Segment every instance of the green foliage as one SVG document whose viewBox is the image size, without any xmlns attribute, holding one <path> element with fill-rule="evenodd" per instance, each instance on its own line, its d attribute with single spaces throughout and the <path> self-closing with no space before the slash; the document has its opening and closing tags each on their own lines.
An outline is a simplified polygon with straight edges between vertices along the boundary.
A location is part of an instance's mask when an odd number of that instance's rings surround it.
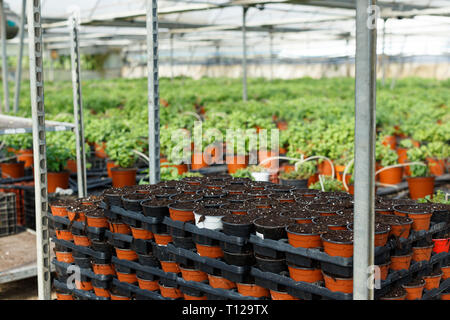
<svg viewBox="0 0 450 320">
<path fill-rule="evenodd" d="M 9 147 L 13 148 L 17 150 L 21 150 L 32 149 L 33 145 L 32 134 L 26 133 L 22 134 L 20 134 L 4 135 L 0 136 L 0 141 L 3 141 L 7 147 Z"/>
<path fill-rule="evenodd" d="M 342 191 L 344 188 L 343 183 L 340 181 L 332 178 L 328 176 L 322 176 L 324 177 L 323 181 L 324 191 L 328 192 L 331 191 Z M 310 185 L 309 188 L 312 189 L 322 190 L 322 188 L 319 180 L 315 183 Z"/>
<path fill-rule="evenodd" d="M 425 160 L 426 160 L 426 150 L 424 146 L 420 146 L 422 147 L 417 147 L 410 149 L 407 151 L 407 155 L 409 162 L 421 162 L 425 164 L 425 165 L 411 165 L 410 168 L 411 173 L 411 177 L 425 177 L 430 175 L 430 172 Z"/>
<path fill-rule="evenodd" d="M 300 165 L 299 165 L 298 169 L 290 172 L 284 172 L 280 174 L 280 178 L 283 179 L 297 179 L 301 180 L 310 178 L 312 176 L 316 173 L 316 165 L 311 161 L 306 161 L 308 162 L 304 162 Z"/>
<path fill-rule="evenodd" d="M 130 134 L 122 134 L 114 137 L 114 139 L 109 139 L 106 146 L 106 152 L 111 160 L 117 163 L 120 167 L 124 168 L 128 168 L 132 167 L 135 163 L 138 157 L 133 150 L 142 151 L 141 146 L 138 145 L 136 137 Z"/>
<path fill-rule="evenodd" d="M 433 196 L 433 198 L 429 195 L 424 198 L 418 199 L 417 202 L 422 203 L 430 203 L 428 202 L 436 203 L 440 203 L 450 205 L 450 196 L 447 201 L 446 198 L 446 193 L 441 190 L 438 190 Z"/>
<path fill-rule="evenodd" d="M 249 178 L 253 180 L 254 180 L 253 176 L 251 174 L 252 171 L 247 167 L 248 168 L 243 168 L 236 171 L 236 172 L 232 174 L 230 175 L 236 178 Z"/>
<path fill-rule="evenodd" d="M 398 155 L 396 151 L 392 149 L 388 146 L 381 145 L 380 150 L 379 148 L 380 152 L 379 157 L 380 155 L 381 159 L 380 163 L 382 167 L 385 167 L 398 164 Z"/>
</svg>

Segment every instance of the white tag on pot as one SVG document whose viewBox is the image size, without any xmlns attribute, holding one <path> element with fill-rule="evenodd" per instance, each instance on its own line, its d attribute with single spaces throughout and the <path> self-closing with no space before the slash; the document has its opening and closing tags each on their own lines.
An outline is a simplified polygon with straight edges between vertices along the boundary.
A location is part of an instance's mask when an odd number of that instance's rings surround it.
<svg viewBox="0 0 450 320">
<path fill-rule="evenodd" d="M 256 232 L 256 236 L 262 239 L 264 239 L 264 235 L 258 232 Z"/>
</svg>

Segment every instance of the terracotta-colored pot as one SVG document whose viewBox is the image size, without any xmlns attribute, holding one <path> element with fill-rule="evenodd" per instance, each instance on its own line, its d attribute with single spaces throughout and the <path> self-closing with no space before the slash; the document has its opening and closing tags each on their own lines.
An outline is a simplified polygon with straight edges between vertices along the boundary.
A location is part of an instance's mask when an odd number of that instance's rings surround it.
<svg viewBox="0 0 450 320">
<path fill-rule="evenodd" d="M 335 167 L 335 172 L 337 180 L 342 181 L 343 181 L 343 173 L 345 169 L 346 166 L 344 165 L 337 165 L 333 166 Z"/>
<path fill-rule="evenodd" d="M 353 278 L 346 278 L 330 277 L 332 276 L 325 274 L 327 273 L 323 273 L 323 276 L 326 288 L 333 292 L 340 292 L 349 294 L 353 293 Z"/>
<path fill-rule="evenodd" d="M 226 160 L 228 171 L 229 174 L 233 174 L 237 172 L 239 169 L 243 169 L 247 167 L 248 166 L 249 156 L 241 155 L 236 155 L 232 156 L 226 155 Z"/>
<path fill-rule="evenodd" d="M 345 243 L 341 243 L 335 242 L 325 239 L 322 236 L 322 241 L 324 249 L 324 252 L 331 256 L 350 257 L 354 256 L 353 255 L 353 242 Z"/>
<path fill-rule="evenodd" d="M 61 172 L 47 172 L 48 191 L 49 193 L 53 193 L 55 192 L 57 187 L 64 189 L 68 189 L 69 187 L 69 182 L 70 172 L 68 171 L 63 171 Z"/>
<path fill-rule="evenodd" d="M 260 286 L 253 284 L 237 283 L 237 289 L 240 294 L 244 296 L 249 296 L 258 298 L 265 297 L 269 297 L 270 295 L 269 290 Z"/>
<path fill-rule="evenodd" d="M 215 276 L 210 274 L 207 274 L 209 282 L 209 285 L 214 288 L 218 288 L 227 290 L 231 289 L 236 288 L 236 284 L 233 282 L 225 278 L 219 276 Z"/>
<path fill-rule="evenodd" d="M 129 226 L 128 225 L 123 223 L 119 223 L 109 222 L 109 227 L 111 232 L 114 233 L 127 234 L 131 234 L 131 230 Z"/>
<path fill-rule="evenodd" d="M 108 160 L 106 163 L 107 173 L 108 177 L 111 178 L 112 178 L 112 176 L 111 169 L 120 167 L 113 161 Z"/>
<path fill-rule="evenodd" d="M 133 238 L 138 239 L 147 240 L 155 238 L 152 232 L 142 228 L 137 228 L 131 227 L 130 226 L 133 237 Z"/>
<path fill-rule="evenodd" d="M 270 290 L 270 293 L 272 300 L 300 300 L 300 299 L 291 295 L 286 292 L 282 292 L 273 290 Z"/>
<path fill-rule="evenodd" d="M 408 176 L 407 181 L 409 189 L 410 197 L 415 200 L 421 198 L 423 198 L 428 195 L 432 196 L 434 188 L 435 178 L 436 177 L 433 176 L 429 177 L 413 177 L 415 178 L 409 177 Z"/>
<path fill-rule="evenodd" d="M 313 248 L 318 248 L 322 247 L 322 242 L 321 238 L 319 234 L 304 234 L 294 233 L 287 230 L 288 243 L 294 247 Z M 297 223 L 299 223 L 298 220 Z"/>
<path fill-rule="evenodd" d="M 100 275 L 115 275 L 116 273 L 114 268 L 112 264 L 96 264 L 92 263 L 92 268 L 94 273 Z"/>
<path fill-rule="evenodd" d="M 381 265 L 376 265 L 379 267 L 380 271 L 380 280 L 384 281 L 385 280 L 387 279 L 391 263 L 390 261 Z"/>
<path fill-rule="evenodd" d="M 70 171 L 72 173 L 76 173 L 77 171 L 77 165 L 76 160 L 70 159 L 68 159 L 66 164 L 65 169 Z"/>
<path fill-rule="evenodd" d="M 313 283 L 324 280 L 323 279 L 323 277 L 321 269 L 311 268 L 305 268 L 297 266 L 292 265 L 288 265 L 289 274 L 290 278 L 294 280 L 295 281 L 300 281 L 304 282 Z"/>
<path fill-rule="evenodd" d="M 162 269 L 165 272 L 180 273 L 181 271 L 178 264 L 176 262 L 170 261 L 160 261 Z"/>
<path fill-rule="evenodd" d="M 73 252 L 67 252 L 55 251 L 55 253 L 57 261 L 61 262 L 70 263 L 74 263 L 74 259 L 72 253 Z"/>
<path fill-rule="evenodd" d="M 129 297 L 123 296 L 117 295 L 119 294 L 114 294 L 110 293 L 110 299 L 113 300 L 131 300 L 131 298 Z"/>
<path fill-rule="evenodd" d="M 78 290 L 89 291 L 93 290 L 92 282 L 90 281 L 79 281 L 75 280 L 75 286 Z"/>
<path fill-rule="evenodd" d="M 431 240 L 435 243 L 434 244 L 433 252 L 438 253 L 445 252 L 449 252 L 450 246 L 450 238 L 446 238 L 444 239 L 433 239 Z"/>
<path fill-rule="evenodd" d="M 348 189 L 348 193 L 354 195 L 354 185 L 352 184 L 353 185 L 348 185 L 349 191 Z"/>
<path fill-rule="evenodd" d="M 375 247 L 382 247 L 386 245 L 390 233 L 390 229 L 387 230 L 382 232 L 375 233 L 374 241 Z"/>
<path fill-rule="evenodd" d="M 105 151 L 106 147 L 106 143 L 105 142 L 101 142 L 100 144 L 95 143 L 94 145 L 95 149 L 95 156 L 99 158 L 106 159 L 108 156 Z"/>
<path fill-rule="evenodd" d="M 57 291 L 56 294 L 57 300 L 74 300 L 74 299 L 72 295 L 73 294 L 58 293 Z"/>
<path fill-rule="evenodd" d="M 34 161 L 33 154 L 33 150 L 31 149 L 22 149 L 16 152 L 18 162 L 24 162 L 24 166 L 25 168 L 29 168 L 33 166 Z"/>
<path fill-rule="evenodd" d="M 155 291 L 159 290 L 159 287 L 158 280 L 146 280 L 138 278 L 137 279 L 139 288 L 143 290 Z"/>
<path fill-rule="evenodd" d="M 406 300 L 417 300 L 421 299 L 423 292 L 424 287 L 425 285 L 425 281 L 421 281 L 423 282 L 419 285 L 416 285 L 410 286 L 406 284 L 405 284 L 401 286 L 405 289 L 406 293 L 407 291 Z"/>
<path fill-rule="evenodd" d="M 412 261 L 418 262 L 423 261 L 429 261 L 431 257 L 431 255 L 434 245 L 429 245 L 431 246 L 419 247 L 413 247 Z"/>
<path fill-rule="evenodd" d="M 181 270 L 182 278 L 187 281 L 203 282 L 204 281 L 208 280 L 208 277 L 206 273 L 202 271 L 194 269 L 192 269 L 184 268 L 180 266 L 179 269 Z"/>
<path fill-rule="evenodd" d="M 391 256 L 391 264 L 390 268 L 393 270 L 409 270 L 412 258 L 412 253 L 409 254 L 400 256 Z"/>
<path fill-rule="evenodd" d="M 406 148 L 397 148 L 398 161 L 400 164 L 407 163 L 408 161 L 407 153 L 408 149 Z M 410 176 L 411 174 L 409 166 L 406 166 L 402 168 L 404 168 L 404 172 L 406 176 Z"/>
<path fill-rule="evenodd" d="M 198 170 L 209 166 L 206 162 L 203 156 L 203 153 L 201 152 L 193 152 L 192 156 L 191 167 L 192 170 Z"/>
<path fill-rule="evenodd" d="M 86 218 L 85 213 L 80 211 L 78 212 L 71 211 L 70 209 L 67 209 L 68 218 L 70 221 L 85 222 L 86 222 Z"/>
<path fill-rule="evenodd" d="M 96 216 L 92 216 L 86 215 L 86 220 L 87 224 L 89 227 L 102 228 L 108 228 L 109 226 L 108 220 L 106 217 Z"/>
<path fill-rule="evenodd" d="M 87 236 L 73 235 L 74 244 L 80 246 L 87 247 L 91 245 L 91 241 L 90 240 Z"/>
<path fill-rule="evenodd" d="M 123 168 L 117 167 L 111 169 L 112 179 L 112 183 L 113 187 L 117 188 L 121 188 L 127 186 L 131 186 L 136 185 L 136 177 L 137 169 L 133 168 L 129 168 L 125 169 Z"/>
<path fill-rule="evenodd" d="M 174 164 L 172 165 L 161 165 L 161 167 L 171 167 L 176 168 L 179 175 L 181 175 L 189 171 L 187 164 L 180 164 L 176 165 Z"/>
<path fill-rule="evenodd" d="M 50 205 L 52 215 L 54 216 L 67 217 L 68 213 L 67 212 L 67 207 L 65 206 L 60 206 Z"/>
<path fill-rule="evenodd" d="M 110 295 L 109 290 L 103 288 L 99 288 L 94 286 L 93 289 L 96 296 L 101 297 L 110 298 Z"/>
<path fill-rule="evenodd" d="M 183 293 L 177 288 L 169 287 L 167 287 L 161 284 L 159 284 L 159 286 L 160 292 L 163 297 L 175 299 L 181 298 L 183 297 Z"/>
<path fill-rule="evenodd" d="M 441 271 L 443 272 L 442 276 L 442 280 L 446 280 L 446 279 L 450 278 L 450 264 L 449 266 L 445 266 L 441 267 Z"/>
<path fill-rule="evenodd" d="M 272 151 L 268 150 L 259 150 L 258 153 L 258 163 L 260 163 L 265 160 L 272 157 L 278 156 L 277 152 Z M 272 160 L 268 161 L 261 165 L 263 167 L 268 168 L 272 170 L 276 170 L 278 167 L 279 166 L 278 159 L 274 159 L 276 160 Z"/>
<path fill-rule="evenodd" d="M 450 292 L 448 293 L 442 293 L 440 296 L 440 300 L 450 300 Z"/>
<path fill-rule="evenodd" d="M 408 217 L 412 219 L 413 220 L 412 229 L 416 231 L 425 230 L 429 230 L 432 213 L 408 213 Z"/>
<path fill-rule="evenodd" d="M 11 163 L 2 163 L 0 164 L 1 168 L 1 172 L 2 178 L 6 179 L 11 178 L 11 179 L 20 178 L 24 176 L 24 162 L 15 162 Z"/>
<path fill-rule="evenodd" d="M 332 169 L 331 164 L 327 161 L 325 160 L 318 164 L 318 173 L 322 175 L 326 175 L 331 176 L 332 174 Z"/>
<path fill-rule="evenodd" d="M 195 296 L 192 296 L 184 293 L 183 296 L 184 300 L 208 300 L 206 295 L 204 296 L 199 297 Z"/>
<path fill-rule="evenodd" d="M 220 246 L 211 246 L 196 244 L 197 252 L 200 256 L 205 257 L 214 258 L 222 258 L 224 254 Z"/>
<path fill-rule="evenodd" d="M 430 173 L 435 176 L 442 176 L 445 172 L 445 161 L 442 159 L 436 159 L 431 157 L 427 157 L 426 159 L 429 167 Z"/>
<path fill-rule="evenodd" d="M 434 275 L 424 276 L 423 278 L 425 281 L 425 288 L 426 290 L 430 290 L 439 288 L 441 279 L 443 274 L 441 271 L 438 275 Z"/>
<path fill-rule="evenodd" d="M 156 244 L 165 246 L 171 242 L 173 240 L 171 235 L 169 234 L 159 234 L 153 233 Z"/>
<path fill-rule="evenodd" d="M 55 231 L 57 239 L 61 240 L 72 241 L 73 239 L 73 237 L 72 233 L 68 230 L 60 230 L 56 229 Z"/>
<path fill-rule="evenodd" d="M 403 172 L 403 167 L 395 167 L 393 168 L 387 169 L 379 173 L 379 181 L 380 183 L 396 185 L 402 182 Z"/>
<path fill-rule="evenodd" d="M 385 136 L 383 141 L 382 144 L 386 146 L 388 146 L 393 150 L 397 149 L 396 148 L 396 137 L 392 135 L 388 135 L 386 136 Z"/>
<path fill-rule="evenodd" d="M 406 238 L 406 240 L 409 236 L 411 228 L 413 222 L 411 218 L 411 221 L 407 223 L 401 224 L 392 224 L 390 225 L 391 227 L 390 235 L 393 235 L 400 238 Z"/>
<path fill-rule="evenodd" d="M 138 256 L 135 251 L 134 251 L 130 249 L 125 249 L 115 248 L 116 254 L 118 259 L 125 260 L 134 261 L 138 260 Z"/>
<path fill-rule="evenodd" d="M 137 282 L 137 277 L 135 273 L 123 273 L 116 271 L 117 277 L 120 282 L 123 282 L 133 284 Z"/>
<path fill-rule="evenodd" d="M 171 219 L 177 221 L 187 222 L 191 221 L 195 221 L 195 216 L 194 218 L 193 210 L 189 209 L 179 209 L 171 208 L 169 205 L 169 214 Z"/>
</svg>

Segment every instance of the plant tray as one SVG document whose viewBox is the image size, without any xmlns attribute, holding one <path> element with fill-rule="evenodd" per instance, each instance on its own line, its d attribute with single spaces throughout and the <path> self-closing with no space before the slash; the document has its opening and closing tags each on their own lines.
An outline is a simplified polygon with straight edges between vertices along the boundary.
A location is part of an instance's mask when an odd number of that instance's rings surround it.
<svg viewBox="0 0 450 320">
<path fill-rule="evenodd" d="M 141 298 L 144 297 L 150 300 L 174 300 L 174 299 L 161 296 L 158 292 L 140 289 L 138 286 L 127 283 L 121 282 L 116 279 L 113 279 L 113 285 L 120 289 L 128 292 L 132 292 L 141 297 Z"/>
<path fill-rule="evenodd" d="M 72 294 L 82 299 L 89 300 L 109 300 L 109 298 L 96 296 L 95 294 L 89 291 L 87 291 L 76 289 L 69 289 L 66 285 L 66 284 L 55 279 L 53 282 L 53 286 L 57 289 L 72 292 Z"/>
</svg>

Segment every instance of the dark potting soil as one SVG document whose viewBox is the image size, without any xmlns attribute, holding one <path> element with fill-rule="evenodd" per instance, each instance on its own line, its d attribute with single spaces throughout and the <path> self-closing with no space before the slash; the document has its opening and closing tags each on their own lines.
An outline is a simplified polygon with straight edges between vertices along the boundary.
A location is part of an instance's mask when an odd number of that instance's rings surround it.
<svg viewBox="0 0 450 320">
<path fill-rule="evenodd" d="M 223 197 L 227 195 L 227 194 L 224 190 L 218 189 L 220 190 L 214 189 L 205 189 L 203 195 L 205 197 Z"/>
<path fill-rule="evenodd" d="M 104 215 L 104 210 L 99 208 L 92 211 L 90 211 L 86 214 L 89 216 L 96 217 L 103 217 Z"/>
<path fill-rule="evenodd" d="M 390 200 L 393 206 L 394 205 L 414 205 L 418 203 L 414 200 L 410 199 L 392 199 Z"/>
<path fill-rule="evenodd" d="M 171 204 L 171 208 L 175 209 L 186 210 L 193 210 L 199 205 L 195 202 L 176 202 Z"/>
<path fill-rule="evenodd" d="M 339 210 L 338 213 L 339 215 L 344 216 L 353 216 L 354 214 L 354 209 L 352 208 L 345 208 L 347 209 Z"/>
<path fill-rule="evenodd" d="M 62 207 L 68 207 L 78 205 L 76 204 L 78 203 L 73 200 L 63 199 L 59 199 L 50 203 L 51 206 Z"/>
<path fill-rule="evenodd" d="M 233 178 L 228 180 L 231 186 L 232 185 L 236 184 L 241 185 L 246 184 L 251 182 L 253 181 L 249 178 Z"/>
<path fill-rule="evenodd" d="M 79 204 L 77 205 L 68 207 L 67 210 L 71 212 L 89 212 L 97 209 L 97 205 L 83 205 Z"/>
<path fill-rule="evenodd" d="M 152 197 L 148 194 L 138 193 L 130 193 L 123 196 L 123 199 L 128 200 L 140 200 L 149 199 Z"/>
<path fill-rule="evenodd" d="M 109 188 L 111 189 L 106 189 L 103 193 L 103 195 L 122 195 L 126 193 L 124 191 L 123 188 Z"/>
<path fill-rule="evenodd" d="M 253 223 L 253 222 L 257 216 L 250 214 L 243 215 L 231 214 L 227 213 L 222 219 L 222 221 L 233 224 L 249 224 Z"/>
<path fill-rule="evenodd" d="M 313 217 L 311 213 L 311 211 L 305 209 L 297 208 L 298 209 L 287 210 L 282 212 L 281 216 L 293 219 L 297 218 L 298 219 L 307 218 L 311 218 Z"/>
<path fill-rule="evenodd" d="M 292 191 L 292 193 L 299 195 L 314 195 L 316 196 L 322 193 L 322 191 L 316 189 L 300 188 Z"/>
<path fill-rule="evenodd" d="M 247 204 L 251 204 L 254 206 L 252 207 L 261 206 L 268 206 L 272 207 L 272 204 L 278 204 L 278 201 L 276 201 L 266 198 L 253 198 L 255 199 L 250 199 L 246 201 Z"/>
<path fill-rule="evenodd" d="M 324 239 L 335 242 L 339 242 L 343 243 L 352 242 L 353 240 L 353 232 L 348 230 L 328 230 L 323 236 Z"/>
<path fill-rule="evenodd" d="M 235 202 L 237 203 L 229 203 L 222 206 L 221 208 L 225 210 L 238 211 L 246 211 L 254 208 L 254 206 L 249 204 L 250 203 L 239 202 Z"/>
<path fill-rule="evenodd" d="M 227 188 L 228 185 L 227 184 L 225 181 L 210 181 L 210 182 L 206 184 L 206 188 L 211 189 L 219 189 L 219 190 Z"/>
<path fill-rule="evenodd" d="M 295 186 L 284 185 L 272 184 L 266 186 L 266 190 L 271 190 L 277 192 L 290 192 L 293 190 L 295 190 Z"/>
<path fill-rule="evenodd" d="M 315 218 L 314 217 L 313 223 L 318 224 L 322 224 L 334 226 L 344 226 L 348 224 L 353 222 L 353 217 L 345 216 L 320 216 Z"/>
<path fill-rule="evenodd" d="M 393 209 L 393 204 L 391 202 L 383 201 L 384 202 L 379 202 L 375 203 L 375 210 L 380 211 L 392 211 Z"/>
<path fill-rule="evenodd" d="M 295 201 L 297 202 L 282 202 L 278 203 L 276 207 L 277 207 L 283 210 L 288 210 L 288 211 L 292 210 L 294 211 L 296 210 L 305 211 L 307 210 L 306 207 L 309 203 L 305 202 L 306 203 L 299 202 Z"/>
<path fill-rule="evenodd" d="M 272 184 L 271 182 L 257 181 L 253 181 L 246 184 L 248 187 L 249 188 L 256 191 L 261 190 L 261 191 L 266 189 L 267 186 Z"/>
<path fill-rule="evenodd" d="M 353 195 L 350 194 L 345 192 L 337 191 L 333 191 L 331 192 L 325 192 L 321 193 L 321 197 L 333 198 L 344 199 L 353 199 Z"/>
<path fill-rule="evenodd" d="M 432 207 L 432 211 L 437 212 L 445 212 L 449 214 L 450 214 L 450 204 L 433 203 L 431 206 Z"/>
<path fill-rule="evenodd" d="M 227 212 L 229 211 L 220 208 L 214 207 L 197 207 L 194 209 L 194 213 L 197 214 L 207 216 L 224 216 L 229 213 Z"/>
<path fill-rule="evenodd" d="M 268 198 L 279 201 L 288 200 L 295 200 L 295 198 L 294 194 L 290 193 L 280 192 L 276 192 L 278 193 L 274 193 L 268 196 L 270 197 Z"/>
<path fill-rule="evenodd" d="M 404 289 L 401 287 L 394 287 L 394 288 L 389 291 L 389 292 L 384 295 L 384 298 L 395 298 L 404 296 L 406 293 L 405 289 Z"/>
<path fill-rule="evenodd" d="M 225 189 L 226 190 L 234 192 L 243 190 L 244 188 L 242 184 L 229 184 L 231 185 L 227 185 Z"/>
<path fill-rule="evenodd" d="M 272 194 L 273 192 L 270 190 L 252 190 L 248 192 L 248 195 L 252 197 L 266 197 Z"/>
<path fill-rule="evenodd" d="M 414 205 L 398 205 L 394 206 L 394 210 L 396 210 L 400 212 L 415 213 L 431 213 L 431 208 L 427 208 L 418 204 Z"/>
<path fill-rule="evenodd" d="M 176 191 L 175 189 L 170 191 L 162 189 L 158 189 L 157 191 L 151 193 L 151 195 L 152 195 L 158 198 L 168 198 L 172 196 L 174 196 L 180 193 L 181 192 Z"/>
<path fill-rule="evenodd" d="M 378 214 L 377 219 L 379 219 L 380 223 L 391 225 L 391 224 L 395 225 L 399 225 L 406 224 L 412 222 L 412 219 L 411 219 L 407 217 L 392 215 L 379 215 Z"/>
<path fill-rule="evenodd" d="M 243 201 L 253 198 L 245 194 L 229 194 L 223 198 L 232 201 Z"/>
<path fill-rule="evenodd" d="M 201 191 L 204 189 L 204 186 L 200 185 L 184 185 L 181 189 L 181 191 L 185 193 L 189 193 Z"/>
<path fill-rule="evenodd" d="M 250 214 L 259 217 L 278 216 L 279 216 L 280 212 L 278 209 L 270 208 L 254 208 L 256 209 L 252 209 L 248 210 L 248 214 Z"/>
<path fill-rule="evenodd" d="M 375 233 L 381 233 L 388 232 L 390 229 L 389 225 L 387 225 L 383 223 L 377 222 L 376 220 L 375 225 Z"/>
<path fill-rule="evenodd" d="M 175 180 L 167 180 L 169 181 L 165 181 L 161 182 L 160 186 L 163 188 L 176 188 L 181 186 L 184 185 L 182 182 Z"/>
<path fill-rule="evenodd" d="M 313 223 L 302 224 L 294 223 L 296 224 L 291 224 L 287 227 L 287 231 L 294 232 L 292 233 L 307 234 L 322 234 L 327 233 L 328 229 L 326 225 L 312 224 Z"/>
<path fill-rule="evenodd" d="M 196 202 L 199 206 L 210 207 L 217 207 L 222 206 L 229 203 L 226 198 L 206 198 L 208 199 L 204 199 L 196 201 Z"/>
<path fill-rule="evenodd" d="M 423 285 L 425 281 L 422 279 L 414 279 L 410 281 L 404 286 L 410 287 L 414 287 Z"/>
<path fill-rule="evenodd" d="M 146 206 L 155 207 L 166 207 L 170 204 L 174 203 L 174 201 L 167 198 L 153 198 L 153 199 L 142 202 L 142 205 Z"/>
<path fill-rule="evenodd" d="M 104 196 L 102 196 L 90 195 L 90 196 L 79 199 L 82 202 L 97 202 L 102 201 L 104 200 Z"/>
<path fill-rule="evenodd" d="M 311 204 L 307 206 L 307 209 L 313 212 L 322 213 L 335 213 L 340 210 L 345 209 L 345 207 L 340 206 L 336 205 L 326 204 Z"/>
<path fill-rule="evenodd" d="M 170 197 L 171 200 L 180 201 L 193 201 L 200 200 L 203 198 L 202 194 L 191 194 L 181 193 Z"/>
<path fill-rule="evenodd" d="M 270 216 L 266 217 L 259 218 L 253 222 L 255 223 L 253 224 L 265 227 L 280 227 L 287 226 L 292 223 L 291 219 L 279 216 Z"/>
</svg>

